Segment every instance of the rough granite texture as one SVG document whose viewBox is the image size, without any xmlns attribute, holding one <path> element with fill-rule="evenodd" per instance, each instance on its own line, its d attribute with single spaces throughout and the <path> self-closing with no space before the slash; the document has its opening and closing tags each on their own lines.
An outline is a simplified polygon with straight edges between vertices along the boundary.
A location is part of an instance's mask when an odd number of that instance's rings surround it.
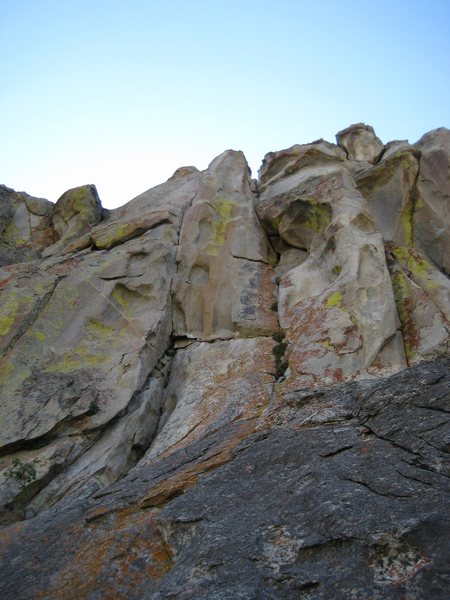
<svg viewBox="0 0 450 600">
<path fill-rule="evenodd" d="M 104 210 L 93 184 L 67 191 L 55 204 L 0 185 L 0 599 L 279 599 L 445 599 L 450 588 L 449 418 L 450 240 L 450 131 L 443 128 L 428 133 L 414 145 L 399 140 L 383 145 L 371 127 L 360 123 L 338 132 L 336 145 L 322 140 L 267 154 L 256 182 L 241 152 L 225 151 L 202 173 L 194 167 L 179 168 L 169 180 L 112 211 Z"/>
</svg>

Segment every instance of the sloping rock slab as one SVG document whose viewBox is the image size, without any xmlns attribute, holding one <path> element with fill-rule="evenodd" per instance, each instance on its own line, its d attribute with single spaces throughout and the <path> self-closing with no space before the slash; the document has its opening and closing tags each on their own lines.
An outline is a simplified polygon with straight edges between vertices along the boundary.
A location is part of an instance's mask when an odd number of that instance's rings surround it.
<svg viewBox="0 0 450 600">
<path fill-rule="evenodd" d="M 331 388 L 292 391 L 258 419 L 229 423 L 222 429 L 154 463 L 135 467 L 126 478 L 93 497 L 70 498 L 35 518 L 0 529 L 0 595 L 4 600 L 94 598 L 203 600 L 220 599 L 394 599 L 448 598 L 450 553 L 449 457 L 450 359 L 419 364 L 382 381 L 358 381 Z"/>
</svg>

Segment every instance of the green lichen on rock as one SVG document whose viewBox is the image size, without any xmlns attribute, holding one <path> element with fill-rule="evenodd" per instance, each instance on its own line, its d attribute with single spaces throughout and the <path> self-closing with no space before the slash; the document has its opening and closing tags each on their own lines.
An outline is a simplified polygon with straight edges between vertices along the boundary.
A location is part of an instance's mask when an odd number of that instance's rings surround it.
<svg viewBox="0 0 450 600">
<path fill-rule="evenodd" d="M 106 227 L 101 229 L 98 235 L 94 230 L 93 234 L 95 245 L 98 249 L 108 249 L 133 237 L 136 227 L 133 223 L 128 223 L 119 222 L 115 223 L 111 223 Z"/>
<path fill-rule="evenodd" d="M 392 274 L 392 281 L 394 294 L 402 331 L 406 357 L 409 362 L 415 357 L 415 349 L 417 345 L 418 335 L 412 313 L 413 304 L 414 304 L 409 283 L 405 275 L 400 269 L 396 269 Z"/>
<path fill-rule="evenodd" d="M 223 246 L 227 238 L 227 232 L 229 224 L 234 221 L 238 220 L 238 218 L 232 216 L 236 203 L 230 200 L 223 199 L 211 205 L 215 210 L 211 226 L 211 237 L 206 248 L 206 252 L 211 255 L 216 256 L 218 255 L 220 247 Z"/>
<path fill-rule="evenodd" d="M 414 227 L 413 222 L 414 210 L 414 206 L 412 202 L 408 202 L 404 207 L 401 214 L 401 220 L 403 231 L 404 238 L 407 245 L 413 245 L 414 239 Z"/>
<path fill-rule="evenodd" d="M 67 352 L 61 355 L 60 358 L 48 365 L 45 369 L 49 372 L 69 373 L 75 371 L 88 368 L 96 368 L 108 361 L 108 357 L 106 354 L 94 353 L 81 344 L 71 352 Z"/>
<path fill-rule="evenodd" d="M 337 265 L 332 268 L 332 270 L 333 274 L 338 275 L 341 273 L 342 269 L 343 268 L 339 265 Z"/>
<path fill-rule="evenodd" d="M 302 225 L 316 232 L 320 232 L 324 230 L 331 221 L 331 209 L 329 205 L 319 203 L 315 198 L 311 197 L 305 202 L 301 204 L 306 204 L 305 210 L 301 212 Z"/>
<path fill-rule="evenodd" d="M 437 285 L 433 278 L 433 269 L 429 261 L 420 253 L 415 249 L 411 247 L 400 246 L 392 247 L 392 253 L 399 263 L 400 264 L 407 269 L 412 279 L 427 289 L 433 289 Z"/>
<path fill-rule="evenodd" d="M 111 335 L 115 333 L 115 329 L 111 326 L 101 322 L 97 319 L 91 319 L 86 326 L 86 330 L 89 335 L 96 337 L 103 338 L 107 336 Z"/>
<path fill-rule="evenodd" d="M 331 294 L 328 298 L 326 302 L 326 307 L 329 308 L 341 308 L 342 300 L 342 296 L 341 292 L 337 291 Z"/>
<path fill-rule="evenodd" d="M 28 306 L 33 302 L 33 298 L 25 293 L 15 290 L 11 290 L 6 294 L 5 292 L 3 300 L 0 306 L 0 336 L 6 336 L 20 320 L 20 316 L 24 314 Z"/>
</svg>

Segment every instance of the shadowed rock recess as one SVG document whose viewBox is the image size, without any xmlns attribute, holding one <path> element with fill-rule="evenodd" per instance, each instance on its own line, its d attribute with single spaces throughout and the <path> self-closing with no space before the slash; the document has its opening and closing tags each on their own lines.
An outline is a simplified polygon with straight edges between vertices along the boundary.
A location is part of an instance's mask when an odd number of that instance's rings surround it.
<svg viewBox="0 0 450 600">
<path fill-rule="evenodd" d="M 414 145 L 399 140 L 383 145 L 371 127 L 358 123 L 336 134 L 337 145 L 321 140 L 266 154 L 257 181 L 252 179 L 243 153 L 229 150 L 215 159 L 205 171 L 183 166 L 167 181 L 114 210 L 104 210 L 93 184 L 67 191 L 55 204 L 0 185 L 0 598 L 8 599 L 197 599 L 445 599 L 450 589 L 449 421 L 450 237 L 450 130 L 432 130 Z"/>
</svg>

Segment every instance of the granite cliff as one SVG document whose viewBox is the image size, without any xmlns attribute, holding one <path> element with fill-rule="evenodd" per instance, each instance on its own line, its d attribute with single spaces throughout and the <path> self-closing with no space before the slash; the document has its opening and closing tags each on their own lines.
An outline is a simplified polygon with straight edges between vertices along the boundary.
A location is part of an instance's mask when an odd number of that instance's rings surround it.
<svg viewBox="0 0 450 600">
<path fill-rule="evenodd" d="M 104 210 L 93 184 L 66 191 L 56 204 L 0 186 L 0 594 L 3 599 L 129 598 L 226 599 L 326 598 L 391 599 L 446 598 L 450 584 L 449 424 L 450 236 L 450 131 L 442 128 L 426 134 L 414 145 L 399 140 L 383 145 L 371 127 L 358 123 L 336 134 L 337 145 L 321 140 L 266 154 L 257 180 L 252 179 L 243 153 L 230 150 L 217 157 L 205 171 L 183 166 L 167 181 L 114 210 Z"/>
</svg>

